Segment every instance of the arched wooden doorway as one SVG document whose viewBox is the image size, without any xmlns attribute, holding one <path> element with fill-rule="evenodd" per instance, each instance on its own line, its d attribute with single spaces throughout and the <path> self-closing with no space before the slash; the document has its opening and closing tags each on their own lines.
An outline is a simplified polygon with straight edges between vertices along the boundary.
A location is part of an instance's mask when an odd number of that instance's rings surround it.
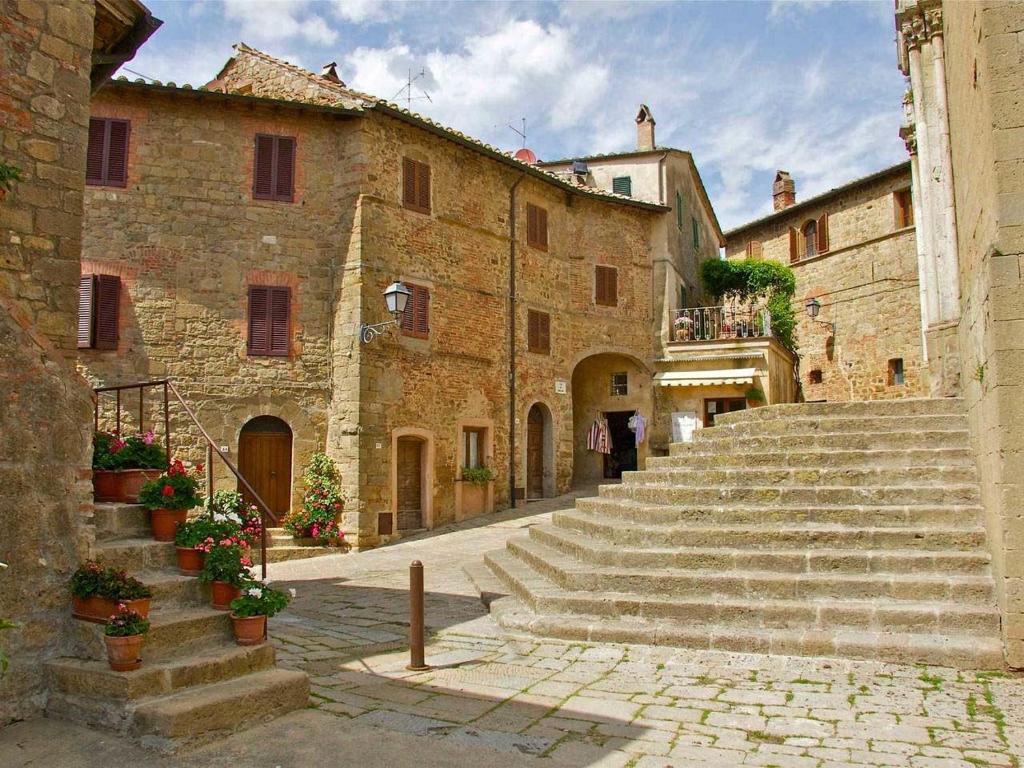
<svg viewBox="0 0 1024 768">
<path fill-rule="evenodd" d="M 527 417 L 526 444 L 526 496 L 528 500 L 539 499 L 553 495 L 554 462 L 552 440 L 551 413 L 542 402 L 532 404 Z"/>
<path fill-rule="evenodd" d="M 424 518 L 425 499 L 427 491 L 424 474 L 426 441 L 416 436 L 402 436 L 397 439 L 396 450 L 396 488 L 397 504 L 396 508 L 397 526 L 399 531 L 417 530 L 425 527 Z"/>
<path fill-rule="evenodd" d="M 272 515 L 279 521 L 290 511 L 291 498 L 292 431 L 286 422 L 274 416 L 259 416 L 243 425 L 239 439 L 238 466 L 240 472 L 268 506 Z M 254 503 L 249 493 L 239 484 L 239 489 L 247 503 Z"/>
</svg>

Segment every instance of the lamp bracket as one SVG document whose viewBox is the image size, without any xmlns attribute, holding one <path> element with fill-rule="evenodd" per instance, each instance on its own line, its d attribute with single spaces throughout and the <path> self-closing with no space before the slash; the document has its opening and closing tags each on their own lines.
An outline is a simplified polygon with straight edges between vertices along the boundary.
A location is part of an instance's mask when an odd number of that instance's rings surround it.
<svg viewBox="0 0 1024 768">
<path fill-rule="evenodd" d="M 374 324 L 361 324 L 359 330 L 360 339 L 362 343 L 367 344 L 371 343 L 376 338 L 382 335 L 388 327 L 400 325 L 397 315 L 394 319 L 380 323 Z"/>
</svg>

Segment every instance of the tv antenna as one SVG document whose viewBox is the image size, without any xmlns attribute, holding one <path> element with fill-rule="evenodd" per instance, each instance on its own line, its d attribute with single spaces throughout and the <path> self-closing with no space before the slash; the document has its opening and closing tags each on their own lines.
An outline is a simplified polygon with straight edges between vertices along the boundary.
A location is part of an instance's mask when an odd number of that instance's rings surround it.
<svg viewBox="0 0 1024 768">
<path fill-rule="evenodd" d="M 517 134 L 521 139 L 523 148 L 525 148 L 527 136 L 526 131 L 526 118 L 522 116 L 521 120 L 522 130 L 518 129 L 510 122 L 507 127 Z"/>
<path fill-rule="evenodd" d="M 432 103 L 432 100 L 428 92 L 422 88 L 418 88 L 420 95 L 414 95 L 413 90 L 414 83 L 421 78 L 426 76 L 425 68 L 421 68 L 421 71 L 417 75 L 413 76 L 411 67 L 408 71 L 407 83 L 392 97 L 392 101 L 396 100 L 404 93 L 404 99 L 407 103 L 407 108 L 411 110 L 411 105 L 413 101 L 425 100 Z"/>
</svg>

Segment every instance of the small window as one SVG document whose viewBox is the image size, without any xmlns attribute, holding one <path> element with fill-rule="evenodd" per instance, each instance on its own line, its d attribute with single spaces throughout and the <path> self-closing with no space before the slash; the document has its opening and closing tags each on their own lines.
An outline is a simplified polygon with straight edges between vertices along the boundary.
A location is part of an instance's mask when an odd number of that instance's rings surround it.
<svg viewBox="0 0 1024 768">
<path fill-rule="evenodd" d="M 529 309 L 528 314 L 527 330 L 528 352 L 546 355 L 550 353 L 550 314 Z"/>
<path fill-rule="evenodd" d="M 675 197 L 676 220 L 679 231 L 683 231 L 684 222 L 683 201 L 681 193 L 677 190 Z"/>
<path fill-rule="evenodd" d="M 255 138 L 253 181 L 253 199 L 293 202 L 294 197 L 295 156 L 296 140 L 292 137 L 259 134 Z"/>
<path fill-rule="evenodd" d="M 626 372 L 619 372 L 611 374 L 611 396 L 624 396 L 628 394 L 628 376 Z"/>
<path fill-rule="evenodd" d="M 262 286 L 254 285 L 249 287 L 247 352 L 251 356 L 288 356 L 290 347 L 290 288 L 286 286 Z"/>
<path fill-rule="evenodd" d="M 790 257 L 792 263 L 805 258 L 809 258 L 829 251 L 829 239 L 828 214 L 824 213 L 817 220 L 813 219 L 808 220 L 799 230 L 791 227 L 789 231 Z"/>
<path fill-rule="evenodd" d="M 409 283 L 405 284 L 411 293 L 405 310 L 402 314 L 401 325 L 403 335 L 412 337 L 425 339 L 429 337 L 429 316 L 430 290 L 425 286 Z"/>
<path fill-rule="evenodd" d="M 801 235 L 803 242 L 803 246 L 802 251 L 805 258 L 814 257 L 817 253 L 817 221 L 811 220 L 805 224 L 801 230 Z"/>
<path fill-rule="evenodd" d="M 527 203 L 527 242 L 529 246 L 545 251 L 548 249 L 548 235 L 547 212 L 545 208 Z"/>
<path fill-rule="evenodd" d="M 685 284 L 681 284 L 679 288 L 679 307 L 680 309 L 688 307 L 688 289 Z"/>
<path fill-rule="evenodd" d="M 403 205 L 408 209 L 422 213 L 431 213 L 431 174 L 430 165 L 404 156 L 403 161 Z"/>
<path fill-rule="evenodd" d="M 117 275 L 97 275 L 87 274 L 81 276 L 80 284 L 77 348 L 90 348 L 102 350 L 117 350 L 119 334 L 118 324 L 119 319 L 120 279 Z"/>
<path fill-rule="evenodd" d="M 692 239 L 692 243 L 695 250 L 700 247 L 700 240 L 699 223 L 697 217 L 691 217 Z"/>
<path fill-rule="evenodd" d="M 617 306 L 617 268 L 599 265 L 595 267 L 595 304 L 602 306 Z"/>
<path fill-rule="evenodd" d="M 809 373 L 808 379 L 810 384 L 821 384 L 823 381 L 823 374 L 821 369 L 812 369 Z"/>
<path fill-rule="evenodd" d="M 465 428 L 463 434 L 463 468 L 478 468 L 484 466 L 486 429 L 484 428 Z"/>
<path fill-rule="evenodd" d="M 906 188 L 893 193 L 895 221 L 895 225 L 897 229 L 909 227 L 914 225 L 914 221 L 912 197 L 910 188 Z"/>
<path fill-rule="evenodd" d="M 99 118 L 91 118 L 89 122 L 88 144 L 86 166 L 86 184 L 91 185 L 125 187 L 127 179 L 126 171 L 127 167 L 130 121 Z"/>
<path fill-rule="evenodd" d="M 888 382 L 889 386 L 903 386 L 905 382 L 903 358 L 896 358 L 888 360 Z"/>
<path fill-rule="evenodd" d="M 763 254 L 763 247 L 761 241 L 751 240 L 746 245 L 746 257 L 752 259 L 761 259 Z"/>
<path fill-rule="evenodd" d="M 632 196 L 631 177 L 627 176 L 623 176 L 621 177 L 614 177 L 612 181 L 612 190 L 614 193 L 626 196 Z"/>
</svg>

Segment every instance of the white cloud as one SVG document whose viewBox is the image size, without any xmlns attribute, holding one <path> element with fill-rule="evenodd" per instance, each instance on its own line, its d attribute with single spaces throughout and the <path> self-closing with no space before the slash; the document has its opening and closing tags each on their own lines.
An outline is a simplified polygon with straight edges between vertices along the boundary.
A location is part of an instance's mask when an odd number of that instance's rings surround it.
<svg viewBox="0 0 1024 768">
<path fill-rule="evenodd" d="M 357 24 L 379 23 L 392 17 L 396 11 L 400 10 L 395 4 L 383 2 L 383 0 L 331 0 L 331 4 L 334 15 L 346 21 Z"/>
<path fill-rule="evenodd" d="M 224 0 L 224 12 L 226 20 L 238 23 L 240 32 L 244 39 L 251 42 L 279 41 L 296 38 L 318 45 L 333 44 L 338 39 L 338 33 L 319 15 L 310 11 L 310 3 L 306 0 Z"/>
</svg>

